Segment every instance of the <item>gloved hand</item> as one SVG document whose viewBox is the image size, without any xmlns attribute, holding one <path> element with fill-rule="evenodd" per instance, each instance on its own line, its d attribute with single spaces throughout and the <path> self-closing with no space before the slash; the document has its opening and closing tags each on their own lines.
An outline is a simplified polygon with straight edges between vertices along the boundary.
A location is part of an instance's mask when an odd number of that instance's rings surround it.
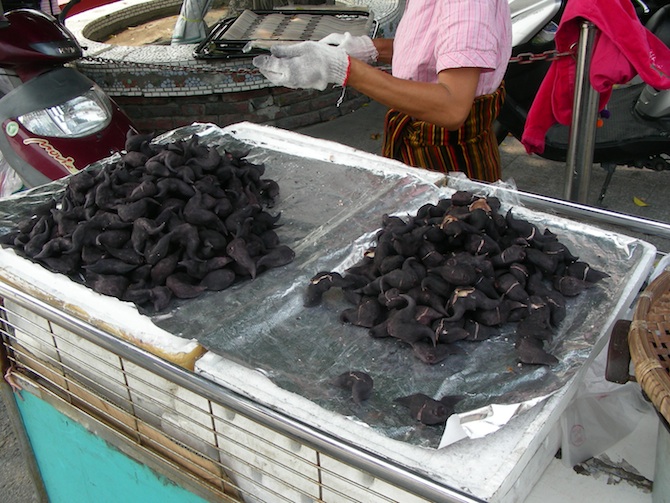
<svg viewBox="0 0 670 503">
<path fill-rule="evenodd" d="M 377 61 L 379 54 L 371 38 L 367 36 L 353 36 L 348 32 L 344 33 L 333 33 L 319 40 L 319 42 L 339 47 L 345 50 L 348 55 L 361 60 L 366 63 L 372 63 Z"/>
<path fill-rule="evenodd" d="M 256 56 L 253 60 L 253 64 L 259 69 L 264 76 L 274 84 L 296 89 L 303 88 L 323 90 L 331 83 L 345 87 L 349 69 L 349 57 L 343 49 L 318 42 L 309 41 L 288 45 L 278 44 L 271 47 L 271 56 L 263 55 Z"/>
</svg>

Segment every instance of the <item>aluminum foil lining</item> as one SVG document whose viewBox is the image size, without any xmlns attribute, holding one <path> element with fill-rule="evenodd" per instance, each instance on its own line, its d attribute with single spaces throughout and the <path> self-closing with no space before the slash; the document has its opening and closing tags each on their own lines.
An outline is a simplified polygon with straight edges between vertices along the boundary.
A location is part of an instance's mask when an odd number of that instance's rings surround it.
<svg viewBox="0 0 670 503">
<path fill-rule="evenodd" d="M 249 161 L 266 165 L 265 177 L 278 181 L 281 193 L 277 205 L 268 211 L 281 213 L 279 238 L 296 251 L 296 259 L 285 267 L 268 270 L 253 280 L 241 282 L 224 291 L 177 303 L 170 311 L 151 317 L 155 324 L 173 334 L 198 341 L 210 351 L 262 373 L 283 389 L 307 398 L 323 408 L 363 422 L 389 438 L 425 447 L 438 448 L 445 427 L 424 427 L 409 416 L 407 409 L 393 402 L 395 398 L 420 392 L 438 398 L 444 395 L 465 395 L 456 412 L 464 413 L 493 404 L 531 403 L 562 388 L 579 372 L 605 334 L 608 322 L 622 299 L 628 295 L 651 246 L 641 240 L 525 208 L 505 189 L 502 212 L 512 207 L 515 214 L 555 233 L 578 257 L 611 276 L 569 302 L 566 316 L 549 348 L 561 362 L 553 367 L 518 364 L 514 351 L 513 324 L 503 328 L 500 336 L 484 342 L 458 342 L 462 352 L 433 367 L 418 360 L 404 343 L 390 339 L 372 339 L 364 328 L 339 323 L 339 312 L 349 306 L 335 289 L 329 292 L 319 307 L 303 308 L 303 294 L 310 278 L 320 270 L 342 271 L 359 260 L 373 242 L 384 214 L 411 215 L 423 204 L 451 196 L 456 189 L 495 194 L 496 185 L 477 184 L 462 177 L 451 178 L 449 188 L 428 182 L 421 170 L 399 169 L 392 162 L 379 157 L 379 166 L 372 169 L 310 156 L 289 142 L 280 148 L 264 143 L 262 138 L 240 140 L 234 132 L 209 125 L 195 125 L 173 131 L 157 140 L 163 142 L 197 133 L 205 142 L 222 150 L 245 155 Z M 61 181 L 0 201 L 0 232 L 5 232 L 49 197 L 57 197 L 65 182 Z M 333 378 L 348 370 L 363 370 L 374 378 L 374 395 L 360 406 L 353 403 L 349 393 L 333 385 Z"/>
</svg>

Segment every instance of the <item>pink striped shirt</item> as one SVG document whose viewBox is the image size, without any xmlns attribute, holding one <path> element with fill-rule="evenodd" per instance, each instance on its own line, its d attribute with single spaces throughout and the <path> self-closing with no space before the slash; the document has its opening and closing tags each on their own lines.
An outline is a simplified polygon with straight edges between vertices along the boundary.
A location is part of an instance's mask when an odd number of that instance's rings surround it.
<svg viewBox="0 0 670 503">
<path fill-rule="evenodd" d="M 502 81 L 511 53 L 512 38 L 510 13 L 508 0 L 407 0 L 405 11 L 396 31 L 393 53 L 392 74 L 399 78 L 428 82 L 437 82 L 437 74 L 444 69 L 463 67 L 474 67 L 482 69 L 476 92 L 477 96 L 493 93 Z"/>
</svg>

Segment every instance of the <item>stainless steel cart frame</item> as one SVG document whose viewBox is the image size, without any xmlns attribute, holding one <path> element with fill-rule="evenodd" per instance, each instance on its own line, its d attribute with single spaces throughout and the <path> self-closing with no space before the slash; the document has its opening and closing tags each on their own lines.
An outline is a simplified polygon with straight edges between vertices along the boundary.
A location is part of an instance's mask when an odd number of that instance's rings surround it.
<svg viewBox="0 0 670 503">
<path fill-rule="evenodd" d="M 12 375 L 23 388 L 48 402 L 68 416 L 81 422 L 137 460 L 147 464 L 183 486 L 211 501 L 337 501 L 402 502 L 437 501 L 461 502 L 478 500 L 432 482 L 380 458 L 234 394 L 218 385 L 81 321 L 4 283 L 0 283 L 0 295 L 3 299 L 3 350 L 15 370 Z M 177 414 L 189 420 L 193 431 L 161 425 L 161 416 Z M 234 485 L 229 475 L 242 480 Z"/>
<path fill-rule="evenodd" d="M 43 400 L 120 451 L 206 501 L 367 502 L 474 502 L 482 500 L 458 488 L 437 483 L 423 474 L 254 401 L 194 372 L 116 335 L 113 326 L 95 326 L 85 320 L 87 314 L 69 306 L 0 277 L 2 354 L 8 376 L 26 392 Z M 576 219 L 670 238 L 670 226 L 562 201 L 516 193 L 523 205 L 549 210 Z M 559 440 L 555 429 L 542 428 L 543 437 L 532 444 L 544 460 L 554 456 Z M 539 454 L 530 451 L 522 456 L 526 466 L 515 467 L 510 473 L 519 477 L 526 470 L 523 480 L 536 480 L 547 465 L 531 463 Z M 304 146 L 335 162 L 353 152 L 327 143 L 316 148 L 310 140 Z M 502 501 L 523 493 L 514 480 L 506 482 Z M 267 130 L 259 135 L 252 125 L 247 127 L 265 143 L 272 141 Z M 379 162 L 375 156 L 365 156 L 362 160 Z"/>
</svg>

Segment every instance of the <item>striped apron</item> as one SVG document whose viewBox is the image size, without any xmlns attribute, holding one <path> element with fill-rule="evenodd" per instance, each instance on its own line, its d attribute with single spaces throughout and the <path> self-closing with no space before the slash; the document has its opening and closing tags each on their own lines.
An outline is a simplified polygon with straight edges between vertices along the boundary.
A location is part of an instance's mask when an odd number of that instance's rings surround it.
<svg viewBox="0 0 670 503">
<path fill-rule="evenodd" d="M 457 130 L 451 131 L 424 121 L 417 121 L 405 114 L 394 109 L 388 111 L 385 118 L 384 141 L 382 152 L 385 157 L 396 159 L 408 165 L 441 172 L 457 171 L 464 172 L 470 179 L 489 182 L 493 182 L 501 179 L 501 164 L 497 139 L 491 128 L 503 105 L 505 92 L 502 84 L 495 93 L 475 98 L 470 114 L 463 125 Z"/>
</svg>

